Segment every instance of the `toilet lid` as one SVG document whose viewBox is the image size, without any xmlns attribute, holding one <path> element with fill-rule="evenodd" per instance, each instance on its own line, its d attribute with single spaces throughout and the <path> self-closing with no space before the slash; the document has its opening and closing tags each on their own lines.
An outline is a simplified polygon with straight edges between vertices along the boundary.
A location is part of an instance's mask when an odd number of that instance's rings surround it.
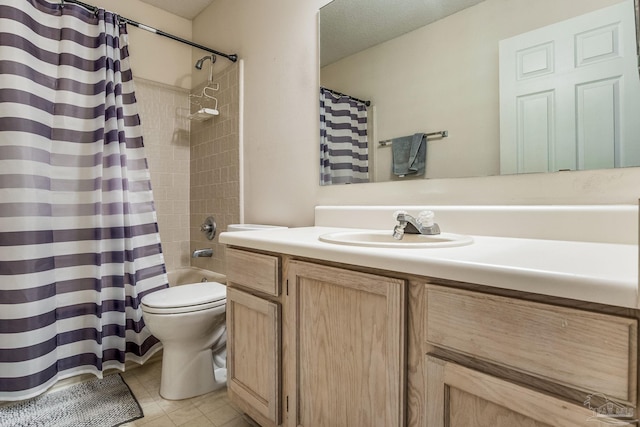
<svg viewBox="0 0 640 427">
<path fill-rule="evenodd" d="M 141 303 L 146 306 L 161 309 L 165 309 L 197 306 L 227 299 L 226 298 L 226 286 L 216 282 L 203 282 L 199 283 L 180 285 L 163 289 L 144 296 Z"/>
</svg>

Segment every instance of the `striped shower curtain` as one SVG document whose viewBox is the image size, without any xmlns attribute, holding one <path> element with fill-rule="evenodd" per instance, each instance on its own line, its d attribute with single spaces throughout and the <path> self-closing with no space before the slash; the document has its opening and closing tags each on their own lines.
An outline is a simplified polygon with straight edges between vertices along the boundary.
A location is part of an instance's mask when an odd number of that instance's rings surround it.
<svg viewBox="0 0 640 427">
<path fill-rule="evenodd" d="M 118 16 L 101 10 L 94 14 L 75 4 L 50 3 L 44 0 L 2 0 L 0 7 L 0 401 L 25 399 L 41 393 L 60 379 L 88 372 L 100 377 L 106 368 L 124 369 L 125 360 L 143 362 L 161 346 L 144 325 L 139 302 L 144 295 L 167 286 L 167 281 L 128 57 L 126 28 L 118 22 Z"/>
<path fill-rule="evenodd" d="M 325 88 L 320 87 L 320 185 L 360 183 L 369 181 L 368 172 L 367 112 L 366 105 L 362 102 L 343 95 L 337 95 Z"/>
</svg>

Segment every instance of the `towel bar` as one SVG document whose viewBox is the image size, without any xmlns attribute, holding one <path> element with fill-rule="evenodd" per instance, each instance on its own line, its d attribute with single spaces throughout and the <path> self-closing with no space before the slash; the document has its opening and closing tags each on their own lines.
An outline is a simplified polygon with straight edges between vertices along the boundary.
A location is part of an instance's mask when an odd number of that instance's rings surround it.
<svg viewBox="0 0 640 427">
<path fill-rule="evenodd" d="M 442 131 L 427 133 L 424 134 L 424 137 L 435 136 L 441 136 L 439 137 L 444 138 L 448 137 L 448 131 L 444 130 L 446 131 Z M 389 140 L 385 140 L 379 141 L 379 145 L 384 146 L 391 145 L 393 140 L 391 139 L 387 139 Z"/>
</svg>

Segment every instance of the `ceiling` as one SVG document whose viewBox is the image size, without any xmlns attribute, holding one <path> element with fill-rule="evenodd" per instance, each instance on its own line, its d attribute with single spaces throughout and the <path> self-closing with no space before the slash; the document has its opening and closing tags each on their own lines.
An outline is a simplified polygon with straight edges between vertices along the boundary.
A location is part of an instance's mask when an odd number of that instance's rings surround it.
<svg viewBox="0 0 640 427">
<path fill-rule="evenodd" d="M 183 0 L 179 1 L 173 0 L 141 0 L 141 1 L 187 19 L 192 20 L 203 10 L 211 4 L 215 0 Z"/>
<path fill-rule="evenodd" d="M 320 21 L 321 65 L 324 66 L 355 53 L 388 40 L 392 39 L 479 3 L 484 0 L 335 0 L 320 9 Z"/>
</svg>

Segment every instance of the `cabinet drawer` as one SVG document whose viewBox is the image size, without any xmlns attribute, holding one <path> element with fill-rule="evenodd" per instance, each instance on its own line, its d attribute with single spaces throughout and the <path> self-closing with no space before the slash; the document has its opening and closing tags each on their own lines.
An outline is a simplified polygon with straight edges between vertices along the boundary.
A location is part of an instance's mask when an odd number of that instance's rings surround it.
<svg viewBox="0 0 640 427">
<path fill-rule="evenodd" d="M 628 318 L 545 304 L 432 285 L 427 286 L 427 315 L 426 340 L 429 344 L 458 352 L 564 385 L 589 393 L 602 393 L 611 398 L 635 405 L 637 377 L 637 320 Z"/>
<path fill-rule="evenodd" d="M 226 251 L 227 273 L 227 278 L 228 282 L 237 284 L 247 288 L 273 296 L 278 296 L 280 292 L 279 279 L 280 262 L 278 257 L 239 250 L 227 247 Z"/>
</svg>

